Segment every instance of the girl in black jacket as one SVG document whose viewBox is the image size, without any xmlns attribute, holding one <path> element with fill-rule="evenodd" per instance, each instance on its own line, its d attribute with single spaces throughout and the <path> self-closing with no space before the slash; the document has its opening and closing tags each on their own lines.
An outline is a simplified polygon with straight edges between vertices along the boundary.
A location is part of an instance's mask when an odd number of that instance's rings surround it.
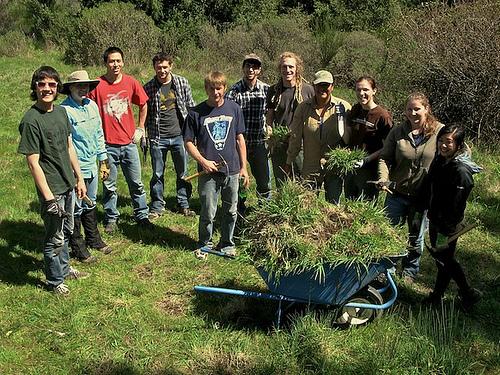
<svg viewBox="0 0 500 375">
<path fill-rule="evenodd" d="M 429 232 L 431 247 L 430 252 L 435 260 L 438 271 L 434 291 L 422 302 L 430 304 L 440 304 L 451 279 L 455 280 L 459 289 L 462 306 L 465 310 L 469 310 L 473 305 L 479 301 L 481 294 L 478 290 L 470 287 L 461 266 L 455 257 L 457 238 L 449 242 L 449 238 L 457 234 L 463 227 L 462 223 L 467 199 L 474 185 L 472 174 L 480 172 L 481 168 L 470 160 L 470 151 L 464 142 L 465 134 L 464 129 L 458 125 L 446 125 L 438 132 L 437 153 L 422 187 L 420 200 L 419 198 L 420 212 L 428 208 Z"/>
</svg>

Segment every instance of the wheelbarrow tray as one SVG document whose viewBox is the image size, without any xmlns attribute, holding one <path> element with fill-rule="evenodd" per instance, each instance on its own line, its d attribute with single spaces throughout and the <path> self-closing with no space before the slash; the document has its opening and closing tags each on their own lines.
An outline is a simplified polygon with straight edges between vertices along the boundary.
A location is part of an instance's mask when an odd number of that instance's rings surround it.
<svg viewBox="0 0 500 375">
<path fill-rule="evenodd" d="M 259 267 L 257 270 L 266 283 L 271 293 L 289 297 L 301 301 L 309 303 L 331 305 L 342 305 L 351 297 L 366 286 L 381 273 L 383 273 L 394 265 L 392 261 L 388 258 L 383 258 L 375 262 L 365 265 L 359 263 L 345 264 L 341 264 L 333 266 L 329 265 L 324 266 L 325 271 L 323 278 L 318 278 L 314 271 L 308 270 L 292 274 L 282 275 L 278 279 L 272 274 Z"/>
</svg>

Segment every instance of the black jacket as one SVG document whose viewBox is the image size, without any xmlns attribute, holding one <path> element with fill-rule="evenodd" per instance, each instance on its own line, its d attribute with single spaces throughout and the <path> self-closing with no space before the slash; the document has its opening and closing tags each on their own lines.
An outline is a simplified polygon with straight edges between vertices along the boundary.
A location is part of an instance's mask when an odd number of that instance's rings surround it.
<svg viewBox="0 0 500 375">
<path fill-rule="evenodd" d="M 473 178 L 473 173 L 478 173 L 482 168 L 470 160 L 470 154 L 466 151 L 459 154 L 448 162 L 442 157 L 437 155 L 431 165 L 428 173 L 424 180 L 417 202 L 417 211 L 423 211 L 428 208 L 428 217 L 430 222 L 438 228 L 439 232 L 445 235 L 453 235 L 457 226 L 463 219 L 467 199 L 474 185 Z"/>
</svg>

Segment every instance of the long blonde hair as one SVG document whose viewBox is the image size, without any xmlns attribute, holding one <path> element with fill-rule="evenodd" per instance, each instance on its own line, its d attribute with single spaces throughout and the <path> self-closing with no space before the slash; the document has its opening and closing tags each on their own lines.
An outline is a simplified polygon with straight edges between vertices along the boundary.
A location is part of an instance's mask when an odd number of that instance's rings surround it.
<svg viewBox="0 0 500 375">
<path fill-rule="evenodd" d="M 414 92 L 408 96 L 406 103 L 408 104 L 411 100 L 416 100 L 420 101 L 427 110 L 426 120 L 424 124 L 422 125 L 424 136 L 427 137 L 431 136 L 436 133 L 436 130 L 439 123 L 435 116 L 432 113 L 432 109 L 428 97 L 424 93 L 420 92 Z"/>
<path fill-rule="evenodd" d="M 295 59 L 296 63 L 296 84 L 295 88 L 294 98 L 297 103 L 301 103 L 303 101 L 302 92 L 302 87 L 304 82 L 307 82 L 303 77 L 304 66 L 301 57 L 293 52 L 285 51 L 279 57 L 277 68 L 281 75 L 281 67 L 283 63 L 284 59 L 291 58 Z M 281 76 L 276 85 L 275 95 L 270 99 L 275 108 L 277 107 L 280 101 L 283 90 L 283 79 Z"/>
</svg>

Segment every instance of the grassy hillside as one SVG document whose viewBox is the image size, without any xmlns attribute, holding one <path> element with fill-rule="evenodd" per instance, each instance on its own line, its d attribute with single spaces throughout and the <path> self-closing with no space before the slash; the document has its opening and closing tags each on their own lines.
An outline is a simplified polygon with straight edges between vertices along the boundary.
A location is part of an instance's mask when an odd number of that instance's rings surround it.
<svg viewBox="0 0 500 375">
<path fill-rule="evenodd" d="M 500 305 L 499 273 L 500 265 L 500 220 L 498 214 L 500 199 L 500 152 L 496 149 L 474 150 L 476 159 L 486 170 L 476 178 L 476 186 L 468 208 L 468 216 L 480 218 L 484 225 L 468 233 L 459 243 L 458 257 L 465 267 L 472 284 L 485 292 L 484 299 L 473 313 L 466 315 L 453 307 L 454 285 L 449 294 L 443 311 L 421 310 L 418 303 L 429 291 L 435 276 L 435 267 L 428 254 L 424 254 L 421 274 L 415 286 L 400 285 L 400 297 L 395 306 L 378 321 L 361 328 L 349 330 L 331 329 L 330 324 L 332 313 L 328 311 L 294 316 L 283 330 L 275 330 L 272 325 L 276 304 L 240 298 L 202 296 L 193 293 L 193 286 L 199 284 L 265 291 L 264 284 L 252 266 L 211 256 L 206 262 L 197 261 L 191 253 L 197 237 L 197 218 L 188 218 L 172 213 L 159 218 L 155 232 L 139 232 L 133 222 L 131 206 L 123 178 L 119 182 L 119 208 L 122 214 L 119 233 L 104 237 L 116 251 L 106 257 L 98 253 L 99 261 L 96 265 L 77 267 L 93 274 L 86 280 L 68 282 L 72 292 L 68 298 L 55 297 L 43 289 L 41 242 L 43 228 L 33 182 L 23 157 L 15 152 L 19 141 L 18 123 L 29 106 L 29 82 L 33 71 L 41 64 L 53 65 L 65 76 L 78 67 L 64 65 L 57 53 L 43 55 L 35 51 L 31 56 L 0 58 L 0 140 L 0 324 L 0 374 L 320 374 L 456 374 L 499 373 Z M 191 80 L 197 102 L 204 98 L 201 75 L 183 72 Z M 166 196 L 168 209 L 175 205 L 173 173 L 169 164 Z M 150 67 L 127 69 L 145 82 L 152 73 Z M 151 172 L 149 162 L 143 166 L 143 180 L 147 188 Z M 104 69 L 91 68 L 90 76 L 98 76 Z M 196 193 L 192 203 L 195 210 L 200 210 Z"/>
</svg>

